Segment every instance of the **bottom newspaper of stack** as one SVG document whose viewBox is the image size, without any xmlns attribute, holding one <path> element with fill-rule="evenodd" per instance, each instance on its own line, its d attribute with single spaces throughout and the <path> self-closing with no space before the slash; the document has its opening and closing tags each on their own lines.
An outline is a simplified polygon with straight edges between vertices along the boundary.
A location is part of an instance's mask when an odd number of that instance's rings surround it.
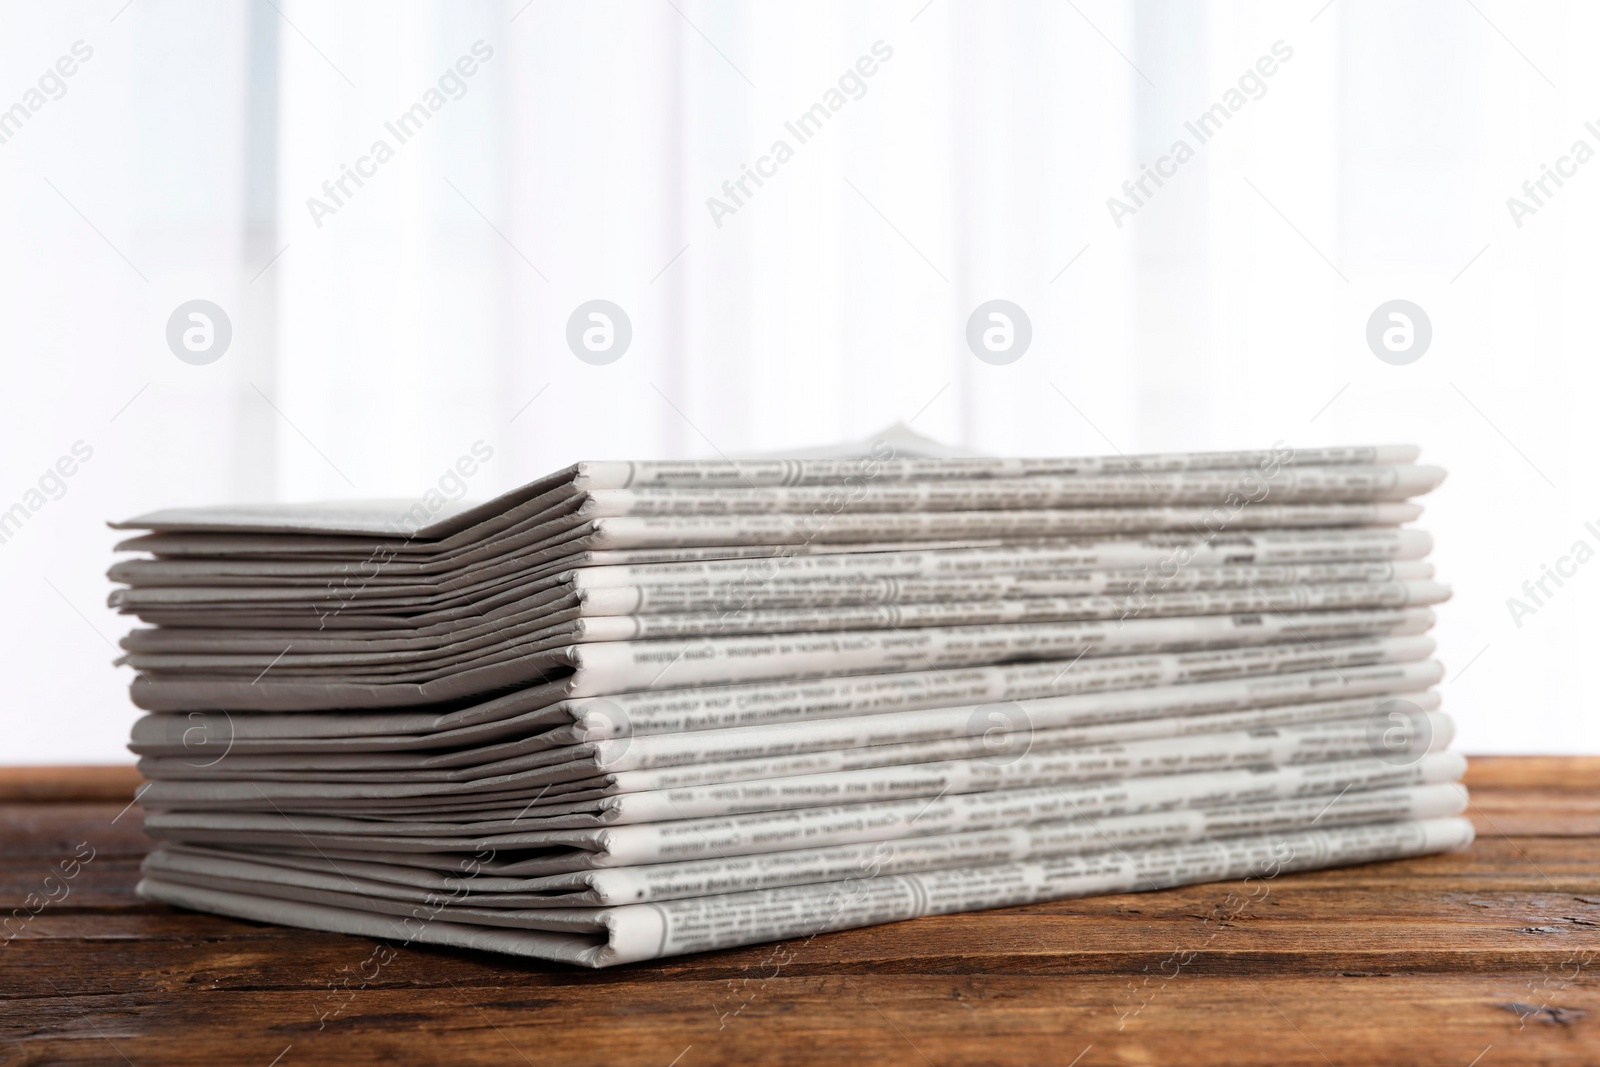
<svg viewBox="0 0 1600 1067">
<path fill-rule="evenodd" d="M 146 774 L 147 831 L 164 844 L 146 860 L 143 896 L 198 910 L 385 939 L 513 953 L 597 967 L 945 913 L 1425 855 L 1469 844 L 1463 757 L 1445 750 L 1453 730 L 1432 687 L 1442 676 L 1430 638 L 1401 626 L 1386 636 L 718 686 L 542 701 L 528 690 L 451 712 L 156 714 L 140 720 L 133 739 Z"/>
</svg>

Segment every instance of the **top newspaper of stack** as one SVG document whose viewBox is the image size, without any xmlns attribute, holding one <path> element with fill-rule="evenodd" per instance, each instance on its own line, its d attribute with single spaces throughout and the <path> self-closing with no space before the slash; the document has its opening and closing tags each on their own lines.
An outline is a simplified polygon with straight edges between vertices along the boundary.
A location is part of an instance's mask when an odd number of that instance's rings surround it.
<svg viewBox="0 0 1600 1067">
<path fill-rule="evenodd" d="M 118 546 L 149 555 L 114 565 L 112 605 L 158 625 L 126 639 L 135 701 L 149 710 L 314 710 L 450 704 L 517 687 L 548 686 L 551 699 L 766 679 L 1306 640 L 1412 635 L 1432 625 L 1426 606 L 1445 596 L 1422 569 L 1362 570 L 1360 564 L 1418 562 L 1431 546 L 1425 533 L 1397 528 L 1421 514 L 1410 500 L 1440 484 L 1442 469 L 1417 465 L 1414 445 L 1051 459 L 901 459 L 882 441 L 859 459 L 722 462 L 583 462 L 478 506 L 454 510 L 436 501 L 200 508 L 155 512 L 116 526 L 150 531 Z"/>
</svg>

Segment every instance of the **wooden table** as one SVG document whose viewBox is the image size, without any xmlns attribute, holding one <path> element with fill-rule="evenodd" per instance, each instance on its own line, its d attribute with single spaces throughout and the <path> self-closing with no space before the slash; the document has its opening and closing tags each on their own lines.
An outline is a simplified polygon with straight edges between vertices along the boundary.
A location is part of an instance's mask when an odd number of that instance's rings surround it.
<svg viewBox="0 0 1600 1067">
<path fill-rule="evenodd" d="M 1474 761 L 1470 774 L 1479 841 L 1465 854 L 1277 878 L 1247 907 L 1232 883 L 939 917 L 594 973 L 453 950 L 398 949 L 385 965 L 377 942 L 179 912 L 138 902 L 131 893 L 144 844 L 131 769 L 0 771 L 0 871 L 7 914 L 31 893 L 66 894 L 20 925 L 0 954 L 0 1062 L 295 1065 L 316 1063 L 611 1064 L 805 1063 L 1366 1064 L 1600 1064 L 1600 759 L 1493 758 Z M 70 881 L 45 885 L 50 871 L 93 848 Z"/>
</svg>

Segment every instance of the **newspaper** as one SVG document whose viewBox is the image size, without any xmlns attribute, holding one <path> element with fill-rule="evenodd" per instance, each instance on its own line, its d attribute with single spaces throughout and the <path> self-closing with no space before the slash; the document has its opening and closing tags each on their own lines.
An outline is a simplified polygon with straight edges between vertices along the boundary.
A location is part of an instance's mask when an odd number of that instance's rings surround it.
<svg viewBox="0 0 1600 1067">
<path fill-rule="evenodd" d="M 154 584 L 113 592 L 112 603 L 121 610 L 177 630 L 180 638 L 199 631 L 284 641 L 286 630 L 301 630 L 300 637 L 333 638 L 357 632 L 375 637 L 447 636 L 477 625 L 504 626 L 541 611 L 555 621 L 582 616 L 716 611 L 725 614 L 754 609 L 1058 596 L 1123 595 L 1130 612 L 1156 594 L 1359 582 L 1426 581 L 1434 575 L 1432 565 L 1413 560 L 1324 561 L 1295 564 L 1193 563 L 1186 547 L 1161 549 L 1162 559 L 1144 566 L 1089 570 L 1041 564 L 1039 552 L 1022 559 L 998 552 L 840 553 L 836 568 L 793 570 L 795 564 L 823 557 L 809 556 L 742 561 L 736 571 L 711 577 L 680 576 L 676 565 L 574 568 L 531 582 L 516 573 L 477 585 L 451 582 L 432 593 L 421 587 L 377 589 L 376 583 L 325 580 L 316 585 L 210 587 Z M 133 632 L 132 641 L 152 641 L 165 630 Z M 1074 559 L 1079 553 L 1051 552 L 1051 556 Z M 1354 556 L 1354 546 L 1332 550 Z M 165 647 L 132 643 L 131 648 Z"/>
<path fill-rule="evenodd" d="M 1415 461 L 1421 450 L 1411 445 L 1366 446 L 1179 453 L 1082 457 L 898 460 L 879 446 L 870 457 L 872 479 L 883 482 L 906 482 L 1054 476 L 1088 476 L 1120 473 L 1271 469 L 1276 467 L 1353 466 L 1372 464 L 1406 464 Z M 661 487 L 691 488 L 714 487 L 734 488 L 839 484 L 863 477 L 863 462 L 853 459 L 825 460 L 785 460 L 716 462 L 584 462 L 573 467 L 575 481 L 585 489 Z"/>
<path fill-rule="evenodd" d="M 295 636 L 291 641 L 278 631 L 158 629 L 131 633 L 120 642 L 131 665 L 148 670 L 227 667 L 258 663 L 288 674 L 306 665 L 395 667 L 402 664 L 413 668 L 457 662 L 466 654 L 514 644 L 533 651 L 564 643 L 648 640 L 670 637 L 789 633 L 1037 622 L 1173 617 L 1291 611 L 1323 611 L 1436 605 L 1450 598 L 1450 587 L 1434 581 L 1361 582 L 1113 596 L 1038 596 L 1025 599 L 964 600 L 941 603 L 869 604 L 669 614 L 583 616 L 581 605 L 554 612 L 539 607 L 428 635 L 409 636 L 391 631 L 349 631 Z"/>
<path fill-rule="evenodd" d="M 1404 528 L 1445 475 L 1408 446 L 1032 460 L 915 457 L 919 445 L 888 435 L 837 455 L 715 463 L 578 463 L 475 506 L 432 493 L 418 501 L 176 509 L 131 520 L 121 550 L 148 554 L 113 565 L 113 606 L 155 625 L 123 639 L 135 703 L 151 713 L 135 727 L 149 833 L 164 844 L 147 859 L 141 891 L 152 899 L 321 928 L 369 932 L 397 922 L 408 937 L 601 965 L 964 908 L 1425 853 L 1469 841 L 1452 720 L 1440 710 L 1430 608 L 1450 596 L 1427 561 L 1431 538 Z"/>
<path fill-rule="evenodd" d="M 363 812 L 408 815 L 434 802 L 453 815 L 475 807 L 478 820 L 510 819 L 530 829 L 578 824 L 588 820 L 613 826 L 709 816 L 1032 787 L 1039 785 L 1272 765 L 1286 766 L 1360 758 L 1380 753 L 1391 760 L 1410 760 L 1444 748 L 1455 733 L 1450 717 L 1434 712 L 1410 713 L 1393 744 L 1379 750 L 1371 725 L 1382 704 L 1374 702 L 1362 717 L 1275 728 L 1271 727 L 1077 747 L 1033 749 L 1021 738 L 1015 752 L 968 751 L 953 759 L 900 764 L 871 760 L 864 766 L 638 790 L 617 789 L 614 778 L 603 787 L 529 797 L 528 790 L 540 777 L 539 772 L 518 772 L 465 782 L 314 780 L 270 774 L 207 780 L 154 780 L 140 798 L 146 810 Z"/>
<path fill-rule="evenodd" d="M 570 643 L 537 653 L 518 643 L 430 669 L 363 669 L 268 668 L 266 663 L 207 669 L 200 678 L 188 671 L 146 671 L 130 687 L 135 704 L 151 711 L 309 710 L 404 707 L 461 700 L 507 687 L 552 682 L 567 696 L 603 696 L 630 691 L 898 670 L 934 669 L 997 662 L 1187 650 L 1293 641 L 1308 643 L 1373 636 L 1405 636 L 1423 633 L 1432 626 L 1434 615 L 1427 607 L 1125 620 L 833 632 L 627 642 Z"/>
<path fill-rule="evenodd" d="M 1018 752 L 1041 753 L 1085 745 L 1102 745 L 1160 737 L 1178 737 L 1237 729 L 1258 729 L 1346 718 L 1386 716 L 1395 701 L 1388 697 L 1366 698 L 1273 706 L 1171 719 L 1150 719 L 1061 728 L 1029 728 L 1014 734 L 996 734 L 1013 708 L 984 708 L 978 721 L 993 723 L 984 733 L 954 737 L 733 759 L 715 763 L 669 762 L 659 753 L 642 754 L 640 760 L 656 764 L 645 770 L 608 770 L 590 778 L 556 783 L 547 797 L 580 791 L 599 795 L 676 788 L 961 758 L 988 758 L 991 762 L 1008 759 Z M 1420 728 L 1424 722 L 1419 713 L 1438 709 L 1438 693 L 1413 693 L 1404 702 L 1405 722 Z M 561 766 L 562 773 L 577 769 L 570 763 Z"/>
<path fill-rule="evenodd" d="M 1044 568 L 1016 572 L 988 571 L 944 577 L 902 576 L 868 576 L 840 571 L 812 576 L 788 575 L 732 582 L 696 580 L 617 582 L 618 572 L 644 568 L 598 568 L 572 575 L 574 598 L 582 616 L 670 614 L 798 606 L 815 608 L 864 604 L 907 604 L 933 602 L 1156 594 L 1345 583 L 1384 583 L 1431 580 L 1435 571 L 1430 563 L 1386 561 L 1289 565 L 1235 565 L 1178 569 L 1174 561 L 1169 577 L 1152 572 L 1149 567 L 1077 572 Z"/>
<path fill-rule="evenodd" d="M 321 814 L 206 810 L 153 811 L 146 817 L 145 831 L 157 839 L 206 844 L 338 848 L 415 852 L 538 851 L 518 865 L 523 873 L 559 873 L 590 868 L 701 859 L 1025 824 L 1050 819 L 1135 814 L 1181 807 L 1212 807 L 1249 802 L 1454 781 L 1464 772 L 1465 760 L 1457 754 L 1439 751 L 1402 764 L 1379 758 L 1154 776 L 1119 781 L 1057 785 L 804 808 L 618 825 L 588 813 L 544 820 L 546 828 L 530 829 L 514 815 L 473 822 L 438 819 L 381 820 Z"/>
<path fill-rule="evenodd" d="M 811 683 L 775 683 L 638 693 L 564 702 L 559 709 L 572 722 L 516 743 L 522 752 L 562 744 L 747 727 L 953 707 L 973 708 L 1017 701 L 1035 727 L 1093 721 L 1091 715 L 1138 717 L 1121 709 L 1137 706 L 1176 715 L 1222 710 L 1219 699 L 1247 707 L 1310 698 L 1302 695 L 1417 690 L 1439 682 L 1443 668 L 1424 659 L 1433 652 L 1433 639 L 1422 636 L 1327 644 L 1315 649 L 1285 646 L 1201 653 L 1119 657 L 1026 665 L 818 680 Z M 1059 721 L 1050 719 L 1051 708 L 1069 709 L 1085 718 Z M 614 745 L 600 757 L 611 767 L 622 755 Z M 1221 689 L 1202 687 L 1245 679 Z M 1101 699 L 1098 695 L 1139 690 Z"/>
<path fill-rule="evenodd" d="M 605 548 L 717 545 L 728 543 L 788 544 L 821 541 L 825 543 L 869 543 L 874 541 L 998 537 L 1054 537 L 1154 531 L 1197 531 L 1211 527 L 1237 529 L 1380 525 L 1399 525 L 1420 518 L 1422 507 L 1409 503 L 1304 505 L 1255 504 L 1219 518 L 1218 509 L 1199 506 L 1142 507 L 1015 511 L 959 511 L 916 513 L 840 513 L 821 517 L 789 514 L 674 517 L 630 517 L 598 518 L 576 527 L 584 547 Z"/>
<path fill-rule="evenodd" d="M 568 650 L 574 673 L 569 688 L 574 696 L 599 696 L 632 690 L 736 682 L 766 678 L 848 674 L 886 668 L 914 669 L 997 661 L 1176 650 L 1212 646 L 1421 634 L 1433 626 L 1434 616 L 1428 608 L 1403 608 L 1030 625 L 1024 624 L 920 629 L 913 631 L 850 631 L 821 635 L 799 634 L 692 641 L 670 640 L 579 645 Z"/>
<path fill-rule="evenodd" d="M 1231 491 L 1210 505 L 1006 509 L 1006 504 L 1037 504 L 1042 498 L 1022 488 L 997 495 L 968 483 L 969 503 L 988 504 L 993 510 L 890 512 L 856 509 L 857 497 L 896 489 L 874 485 L 844 495 L 830 490 L 827 503 L 799 513 L 777 513 L 752 501 L 802 490 L 726 491 L 716 494 L 661 490 L 681 503 L 705 498 L 691 510 L 736 509 L 730 514 L 646 516 L 608 512 L 674 511 L 664 497 L 648 508 L 639 499 L 598 499 L 569 487 L 548 487 L 527 498 L 522 490 L 454 519 L 466 524 L 441 541 L 384 538 L 335 547 L 337 540 L 312 536 L 317 529 L 364 526 L 355 509 L 334 506 L 214 509 L 152 517 L 129 524 L 180 530 L 279 530 L 278 538 L 254 537 L 253 553 L 271 556 L 320 555 L 348 566 L 368 547 L 357 588 L 384 574 L 450 574 L 455 583 L 479 583 L 520 571 L 525 578 L 578 553 L 608 549 L 859 543 L 879 547 L 885 542 L 1048 537 L 1183 530 L 1204 539 L 1226 530 L 1399 524 L 1420 515 L 1417 505 L 1397 502 L 1304 504 L 1267 502 L 1273 481 L 1253 477 L 1256 489 Z M 1431 468 L 1385 468 L 1389 481 L 1402 487 L 1394 492 L 1355 488 L 1342 493 L 1323 487 L 1309 497 L 1365 499 L 1427 491 L 1443 474 Z M 239 534 L 198 534 L 213 554 L 227 557 L 241 550 Z M 158 534 L 119 546 L 172 555 L 177 547 Z M 1274 477 L 1294 481 L 1299 475 L 1280 467 Z M 946 494 L 950 506 L 962 506 L 955 495 Z"/>
<path fill-rule="evenodd" d="M 341 681 L 362 678 L 382 680 L 433 680 L 483 665 L 576 646 L 602 644 L 617 649 L 630 644 L 636 651 L 663 648 L 664 637 L 606 639 L 605 629 L 634 629 L 643 626 L 684 631 L 673 636 L 698 638 L 697 646 L 710 650 L 728 642 L 730 655 L 748 659 L 749 650 L 730 644 L 747 634 L 716 630 L 716 616 L 694 616 L 698 623 L 678 625 L 676 616 L 650 616 L 637 623 L 615 619 L 546 626 L 543 620 L 474 633 L 439 648 L 410 648 L 406 640 L 332 640 L 305 653 L 296 652 L 296 642 L 268 642 L 256 653 L 209 652 L 206 635 L 197 635 L 198 651 L 129 653 L 124 660 L 153 675 L 163 672 L 187 672 L 204 676 L 251 675 L 253 683 L 270 667 L 274 679 L 309 677 Z M 1138 625 L 1150 630 L 1155 641 L 1162 641 L 1162 628 L 1113 613 L 1110 618 L 1023 619 L 943 625 L 938 613 L 977 615 L 990 609 L 982 605 L 908 605 L 865 610 L 870 617 L 858 618 L 857 609 L 831 609 L 814 617 L 825 624 L 838 617 L 851 625 L 810 629 L 800 624 L 813 618 L 804 610 L 751 616 L 759 622 L 774 615 L 797 621 L 754 631 L 758 639 L 826 640 L 830 633 L 872 634 L 879 638 L 914 638 L 926 633 L 960 644 L 964 637 L 986 636 L 980 630 L 1060 623 L 1064 635 L 1080 627 L 1089 642 L 1109 630 L 1120 635 Z M 1338 626 L 1376 608 L 1439 602 L 1449 591 L 1436 583 L 1404 583 L 1391 586 L 1332 586 L 1317 590 L 1283 590 L 1281 595 L 1298 618 Z M 1179 594 L 1180 605 L 1192 610 L 1156 618 L 1173 620 L 1166 633 L 1203 633 L 1215 627 L 1217 615 L 1251 619 L 1270 611 L 1278 617 L 1289 617 L 1283 608 L 1261 606 L 1267 598 L 1248 593 Z M 900 627 L 885 622 L 884 612 L 925 625 Z M 597 629 L 599 641 L 581 640 L 583 626 Z M 1226 611 L 1239 603 L 1254 603 L 1256 610 Z M 1380 601 L 1377 605 L 1347 604 L 1346 599 Z M 1046 631 L 1021 630 L 1021 639 Z M 1015 602 L 1023 613 L 1030 602 Z M 1084 598 L 1062 598 L 1070 604 Z M 1008 606 L 994 610 L 1013 614 Z M 266 654 L 276 644 L 277 656 Z"/>
<path fill-rule="evenodd" d="M 576 641 L 628 641 L 716 633 L 774 633 L 866 628 L 977 625 L 1010 622 L 1145 618 L 1288 611 L 1322 611 L 1440 604 L 1451 596 L 1448 586 L 1432 581 L 1390 581 L 1291 586 L 1265 590 L 1257 588 L 1156 594 L 1138 598 L 1123 596 L 1039 596 L 1028 599 L 992 599 L 949 602 L 835 606 L 727 613 L 621 615 L 577 620 Z"/>
<path fill-rule="evenodd" d="M 1353 668 L 1052 697 L 751 724 L 707 730 L 627 734 L 552 746 L 514 742 L 478 752 L 456 750 L 437 757 L 239 753 L 226 760 L 144 757 L 139 769 L 153 779 L 277 779 L 334 782 L 428 781 L 465 783 L 490 779 L 531 787 L 580 782 L 611 788 L 625 772 L 668 768 L 704 775 L 706 782 L 736 780 L 727 776 L 772 761 L 775 768 L 795 761 L 808 774 L 822 759 L 893 760 L 893 754 L 979 747 L 979 753 L 1001 759 L 1059 739 L 1093 734 L 1097 742 L 1204 732 L 1218 723 L 1235 723 L 1235 728 L 1373 715 L 1384 705 L 1403 698 L 1409 710 L 1430 710 L 1438 695 L 1422 692 L 1442 678 L 1442 666 L 1429 661 L 1385 667 Z M 824 758 L 825 751 L 848 754 Z"/>
<path fill-rule="evenodd" d="M 1350 676 L 1394 678 L 1396 690 L 1412 687 L 1386 665 L 1421 662 L 1436 650 L 1433 639 L 1421 635 L 1323 643 L 1313 647 L 1278 644 L 1193 652 L 1056 660 L 1006 665 L 626 693 L 604 698 L 576 699 L 528 689 L 452 712 L 357 712 L 230 715 L 222 712 L 152 713 L 135 720 L 130 748 L 143 756 L 176 756 L 199 768 L 217 753 L 303 753 L 384 753 L 370 759 L 414 761 L 409 753 L 448 750 L 425 756 L 432 767 L 487 762 L 543 749 L 617 737 L 729 728 L 806 719 L 818 719 L 1246 677 L 1316 671 L 1309 681 L 1323 687 Z"/>
<path fill-rule="evenodd" d="M 1430 580 L 1434 567 L 1422 561 L 1335 562 L 1291 565 L 1181 566 L 1174 558 L 1159 573 L 1150 567 L 1086 571 L 1038 569 L 1000 570 L 932 576 L 882 574 L 902 567 L 837 569 L 820 574 L 787 574 L 778 562 L 762 573 L 749 568 L 736 580 L 679 579 L 650 574 L 647 567 L 607 567 L 565 573 L 548 580 L 507 584 L 499 591 L 452 588 L 452 605 L 438 608 L 424 596 L 370 597 L 340 613 L 340 626 L 316 628 L 304 615 L 275 616 L 261 613 L 306 609 L 335 596 L 335 589 L 271 588 L 217 588 L 151 585 L 120 591 L 114 602 L 125 611 L 144 612 L 150 608 L 177 605 L 192 613 L 205 613 L 230 603 L 244 608 L 227 619 L 230 638 L 256 636 L 249 631 L 268 630 L 281 639 L 283 629 L 313 630 L 329 638 L 348 637 L 350 629 L 378 637 L 451 634 L 466 624 L 513 619 L 534 610 L 589 616 L 650 614 L 935 601 L 1109 595 L 1146 597 L 1157 594 L 1250 588 Z M 253 619 L 294 618 L 294 626 L 261 625 Z M 615 578 L 644 571 L 636 584 L 621 584 Z M 865 563 L 873 554 L 857 553 L 846 559 Z M 147 638 L 158 631 L 134 631 L 134 638 Z M 904 554 L 884 554 L 893 561 Z"/>
<path fill-rule="evenodd" d="M 781 549 L 793 546 L 854 545 L 859 552 L 897 542 L 951 542 L 1170 533 L 1180 532 L 1199 541 L 1232 530 L 1399 525 L 1419 516 L 1422 508 L 1412 503 L 1298 505 L 1258 503 L 1236 508 L 1194 506 L 908 513 L 834 513 L 731 516 L 576 518 L 566 506 L 546 521 L 509 535 L 465 543 L 449 553 L 424 558 L 412 552 L 409 568 L 399 548 L 413 543 L 369 542 L 364 557 L 356 544 L 328 561 L 358 565 L 356 574 L 345 574 L 346 584 L 361 587 L 381 573 L 447 575 L 456 583 L 481 582 L 518 573 L 527 578 L 546 575 L 585 553 L 596 550 L 714 548 L 736 544 Z M 305 537 L 285 535 L 275 538 L 281 547 L 260 546 L 264 553 L 285 558 L 306 550 Z M 124 546 L 160 553 L 173 552 L 173 544 L 135 541 Z M 208 550 L 227 558 L 235 549 L 222 543 Z"/>
<path fill-rule="evenodd" d="M 1258 477 L 1244 490 L 1238 471 L 1133 473 L 1116 475 L 1035 476 L 1026 478 L 887 484 L 871 478 L 854 487 L 713 487 L 702 490 L 679 487 L 639 487 L 623 489 L 588 489 L 574 514 L 584 519 L 621 516 L 801 514 L 844 508 L 862 512 L 937 512 L 1106 507 L 1146 504 L 1198 504 L 1219 506 L 1238 496 L 1284 502 L 1402 501 L 1432 491 L 1446 475 L 1441 467 L 1369 465 L 1356 467 L 1282 468 L 1276 474 Z"/>
<path fill-rule="evenodd" d="M 435 902 L 422 909 L 403 907 L 388 916 L 376 912 L 382 901 L 346 892 L 322 891 L 305 903 L 243 892 L 206 888 L 148 877 L 138 887 L 145 898 L 244 918 L 398 940 L 503 952 L 598 967 L 724 947 L 797 937 L 890 921 L 1102 893 L 1125 892 L 1244 877 L 1269 878 L 1284 873 L 1464 848 L 1473 838 L 1471 823 L 1459 817 L 1285 832 L 918 873 L 880 875 L 870 866 L 860 879 L 602 908 L 492 909 Z"/>
<path fill-rule="evenodd" d="M 829 581 L 851 585 L 886 579 L 946 579 L 1001 575 L 1087 578 L 1101 572 L 1132 572 L 1141 586 L 1164 588 L 1187 572 L 1265 566 L 1310 565 L 1348 561 L 1416 561 L 1432 548 L 1424 531 L 1386 527 L 1355 527 L 1304 530 L 1149 537 L 965 547 L 908 544 L 763 546 L 584 552 L 529 570 L 516 557 L 460 571 L 428 569 L 398 561 L 295 562 L 245 557 L 133 559 L 114 564 L 108 576 L 134 588 L 113 591 L 110 604 L 128 612 L 190 607 L 246 613 L 339 603 L 339 615 L 323 615 L 319 622 L 339 624 L 346 612 L 412 617 L 415 626 L 461 616 L 458 609 L 468 603 L 485 612 L 547 590 L 570 589 L 576 594 L 616 586 L 722 586 L 746 599 L 780 583 Z M 1392 577 L 1431 577 L 1431 572 Z"/>
<path fill-rule="evenodd" d="M 1097 720 L 1061 727 L 1036 724 L 1025 705 L 976 706 L 960 724 L 951 717 L 906 713 L 909 721 L 896 723 L 838 721 L 847 727 L 830 731 L 748 727 L 705 734 L 705 759 L 689 744 L 644 744 L 637 754 L 603 743 L 578 745 L 546 755 L 547 750 L 486 762 L 470 753 L 448 753 L 446 759 L 351 754 L 245 754 L 228 760 L 231 770 L 220 770 L 222 763 L 146 756 L 138 766 L 149 779 L 181 780 L 240 779 L 333 782 L 468 782 L 542 768 L 540 796 L 596 795 L 719 783 L 980 756 L 997 762 L 1017 755 L 1071 747 L 1358 718 L 1386 719 L 1391 709 L 1420 729 L 1421 713 L 1439 708 L 1439 693 L 1384 689 L 1383 695 L 1264 706 L 1247 704 L 1219 712 L 1187 711 L 1175 717 L 1130 718 L 1131 711 L 1096 715 Z M 827 747 L 852 731 L 859 744 Z"/>
<path fill-rule="evenodd" d="M 866 456 L 845 460 L 788 460 L 728 462 L 581 462 L 479 505 L 454 504 L 439 497 L 409 531 L 413 539 L 446 543 L 509 528 L 591 491 L 654 488 L 702 489 L 709 488 L 754 489 L 769 487 L 830 485 L 854 491 L 865 485 L 1064 476 L 1090 477 L 1138 472 L 1148 474 L 1233 470 L 1243 491 L 1255 491 L 1262 482 L 1301 467 L 1409 464 L 1420 454 L 1415 446 L 1369 446 L 1345 449 L 1275 449 L 1227 453 L 1162 454 L 1145 456 L 1024 459 L 897 459 L 893 445 L 879 441 Z M 113 528 L 254 533 L 298 532 L 314 535 L 393 536 L 409 502 L 377 501 L 364 506 L 347 502 L 170 509 L 113 524 Z"/>
<path fill-rule="evenodd" d="M 218 877 L 335 890 L 357 887 L 365 895 L 421 903 L 441 892 L 461 902 L 490 907 L 591 907 L 674 899 L 852 879 L 872 865 L 882 875 L 1011 862 L 1029 862 L 1069 855 L 1241 835 L 1452 816 L 1464 811 L 1468 796 L 1464 787 L 1450 783 L 1322 797 L 1270 801 L 1229 807 L 1057 822 L 881 842 L 526 878 L 489 874 L 481 862 L 443 870 L 356 858 L 333 859 L 320 854 L 233 850 L 184 845 L 162 847 L 143 861 L 145 875 L 203 879 Z"/>
<path fill-rule="evenodd" d="M 960 570 L 961 556 L 974 553 L 1046 553 L 1057 557 L 1056 570 L 1141 566 L 1164 568 L 1262 562 L 1283 563 L 1424 558 L 1433 544 L 1426 531 L 1390 526 L 1354 526 L 1283 530 L 1231 531 L 1224 526 L 1185 533 L 1146 533 L 1097 538 L 971 538 L 949 541 L 766 545 L 753 544 L 637 549 L 578 549 L 533 563 L 500 545 L 490 559 L 456 568 L 453 560 L 401 555 L 397 543 L 343 541 L 306 536 L 162 533 L 142 535 L 117 544 L 117 552 L 150 552 L 153 557 L 119 561 L 108 576 L 135 586 L 161 586 L 171 598 L 186 596 L 177 586 L 212 586 L 211 597 L 231 588 L 252 596 L 256 585 L 316 587 L 348 609 L 370 598 L 405 597 L 413 593 L 439 598 L 470 588 L 478 596 L 516 581 L 532 585 L 599 568 L 627 568 L 691 578 L 695 567 L 718 568 L 708 573 L 731 580 L 772 574 L 799 561 L 825 561 L 838 556 L 861 562 L 879 556 L 919 557 L 929 553 L 952 554 L 939 573 Z M 113 607 L 134 590 L 113 592 Z M 342 613 L 324 617 L 324 623 L 337 625 Z M 1018 565 L 1033 566 L 1034 558 L 1024 556 Z"/>
<path fill-rule="evenodd" d="M 188 618 L 190 623 L 322 629 L 367 626 L 426 627 L 514 611 L 542 602 L 557 610 L 605 571 L 644 584 L 717 581 L 733 584 L 744 601 L 756 607 L 765 589 L 790 581 L 971 576 L 975 573 L 1032 575 L 1091 574 L 1098 570 L 1140 569 L 1139 590 L 1162 591 L 1186 571 L 1260 563 L 1309 563 L 1351 560 L 1408 560 L 1421 558 L 1431 542 L 1421 530 L 1354 527 L 1270 532 L 1250 536 L 1209 531 L 1200 536 L 1007 546 L 1003 548 L 912 551 L 893 545 L 841 545 L 832 553 L 817 543 L 768 547 L 755 558 L 731 549 L 679 549 L 576 553 L 539 565 L 514 552 L 459 568 L 402 562 L 386 554 L 354 564 L 331 561 L 320 566 L 234 560 L 135 560 L 113 566 L 111 577 L 138 585 L 111 593 L 111 605 L 153 621 Z M 747 558 L 691 563 L 609 564 L 610 557 L 630 555 L 702 555 L 737 554 Z"/>
</svg>

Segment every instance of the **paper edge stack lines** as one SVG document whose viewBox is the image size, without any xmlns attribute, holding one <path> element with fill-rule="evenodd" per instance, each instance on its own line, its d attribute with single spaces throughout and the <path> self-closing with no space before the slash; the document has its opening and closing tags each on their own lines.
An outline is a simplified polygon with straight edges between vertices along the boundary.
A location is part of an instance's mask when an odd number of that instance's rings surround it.
<svg viewBox="0 0 1600 1067">
<path fill-rule="evenodd" d="M 432 515 L 403 503 L 222 507 L 162 511 L 128 521 L 110 603 L 147 624 L 122 640 L 141 717 L 130 742 L 150 783 L 139 796 L 153 838 L 139 894 L 177 906 L 315 929 L 510 953 L 595 967 L 944 913 L 1416 856 L 1467 846 L 1473 836 L 1429 629 L 1449 589 L 1435 580 L 1415 501 L 1445 477 L 1408 445 L 1045 459 L 908 459 L 882 438 L 846 458 L 725 462 L 582 462 L 484 504 Z"/>
</svg>

